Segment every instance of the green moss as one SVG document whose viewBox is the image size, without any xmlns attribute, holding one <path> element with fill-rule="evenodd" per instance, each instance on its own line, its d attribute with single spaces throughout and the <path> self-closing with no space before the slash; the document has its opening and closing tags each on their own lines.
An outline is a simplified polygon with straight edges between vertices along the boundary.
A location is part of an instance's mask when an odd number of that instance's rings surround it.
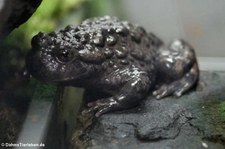
<svg viewBox="0 0 225 149">
<path fill-rule="evenodd" d="M 42 101 L 52 101 L 54 98 L 56 94 L 57 88 L 55 85 L 44 84 L 40 82 L 36 81 L 35 90 L 34 94 L 33 95 L 33 100 Z"/>
<path fill-rule="evenodd" d="M 205 103 L 205 110 L 204 114 L 206 118 L 209 122 L 210 123 L 214 126 L 214 130 L 215 129 L 217 133 L 225 135 L 225 101 L 221 99 L 215 99 L 217 98 L 209 100 Z"/>
<path fill-rule="evenodd" d="M 225 126 L 225 100 L 224 102 L 220 103 L 218 109 L 219 114 L 221 118 L 224 123 Z"/>
</svg>

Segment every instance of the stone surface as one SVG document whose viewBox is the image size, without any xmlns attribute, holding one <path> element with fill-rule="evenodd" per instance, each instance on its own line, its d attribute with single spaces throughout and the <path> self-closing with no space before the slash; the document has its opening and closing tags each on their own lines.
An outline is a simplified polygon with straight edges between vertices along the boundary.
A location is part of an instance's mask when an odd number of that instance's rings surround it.
<svg viewBox="0 0 225 149">
<path fill-rule="evenodd" d="M 120 149 L 137 149 L 135 148 L 144 149 L 185 149 L 194 148 L 199 149 L 204 148 L 223 149 L 225 146 L 225 106 L 225 72 L 202 72 L 200 81 L 195 92 L 193 91 L 179 98 L 173 97 L 172 96 L 161 100 L 156 100 L 154 97 L 150 96 L 140 104 L 140 106 L 130 110 L 106 114 L 97 119 L 96 119 L 89 115 L 80 116 L 79 121 L 77 125 L 77 129 L 74 134 L 72 140 L 72 146 L 75 148 L 84 148 L 97 149 L 101 148 Z"/>
<path fill-rule="evenodd" d="M 1 19 L 0 26 L 0 41 L 15 28 L 22 24 L 23 23 L 33 14 L 36 9 L 40 4 L 42 0 L 1 0 L 0 3 L 0 21 Z"/>
</svg>

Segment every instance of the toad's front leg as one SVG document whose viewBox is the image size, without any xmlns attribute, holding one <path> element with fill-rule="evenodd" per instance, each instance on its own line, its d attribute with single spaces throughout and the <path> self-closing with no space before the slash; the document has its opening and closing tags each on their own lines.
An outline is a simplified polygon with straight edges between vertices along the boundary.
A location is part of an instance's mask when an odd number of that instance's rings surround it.
<svg viewBox="0 0 225 149">
<path fill-rule="evenodd" d="M 136 68 L 131 68 L 133 69 L 125 69 L 118 72 L 116 72 L 107 77 L 107 81 L 109 88 L 118 87 L 118 88 L 114 90 L 118 90 L 118 92 L 112 96 L 107 98 L 100 99 L 93 102 L 88 103 L 88 109 L 84 110 L 83 113 L 95 112 L 96 117 L 98 117 L 103 114 L 108 112 L 121 110 L 133 107 L 139 103 L 141 99 L 142 99 L 147 95 L 149 88 L 152 83 L 149 78 L 149 77 L 146 72 L 140 71 Z"/>
</svg>

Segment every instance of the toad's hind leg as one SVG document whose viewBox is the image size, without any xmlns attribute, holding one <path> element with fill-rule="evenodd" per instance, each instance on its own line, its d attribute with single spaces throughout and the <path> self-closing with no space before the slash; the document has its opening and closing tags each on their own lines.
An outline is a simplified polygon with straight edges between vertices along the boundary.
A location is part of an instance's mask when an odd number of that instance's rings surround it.
<svg viewBox="0 0 225 149">
<path fill-rule="evenodd" d="M 199 70 L 194 50 L 193 49 L 189 44 L 182 40 L 176 40 L 169 46 L 169 50 L 167 49 L 161 49 L 158 54 L 157 61 L 158 78 L 157 79 L 159 84 L 157 89 L 153 92 L 153 95 L 157 97 L 159 99 L 169 95 L 173 94 L 177 96 L 180 96 L 189 90 L 197 83 L 199 75 Z"/>
</svg>

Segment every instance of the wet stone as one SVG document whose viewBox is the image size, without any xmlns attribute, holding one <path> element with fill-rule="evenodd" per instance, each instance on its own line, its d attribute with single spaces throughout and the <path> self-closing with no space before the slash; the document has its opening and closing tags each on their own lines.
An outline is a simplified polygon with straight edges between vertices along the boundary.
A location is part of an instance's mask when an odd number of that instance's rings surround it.
<svg viewBox="0 0 225 149">
<path fill-rule="evenodd" d="M 170 96 L 161 100 L 157 100 L 149 94 L 149 95 L 146 99 L 142 101 L 140 105 L 132 109 L 114 112 L 106 114 L 92 121 L 92 125 L 89 127 L 84 129 L 80 128 L 76 131 L 83 132 L 81 137 L 86 139 L 81 140 L 80 147 L 92 149 L 100 148 L 125 149 L 191 149 L 189 148 L 198 149 L 202 149 L 206 148 L 213 149 L 225 149 L 225 144 L 224 111 L 219 110 L 225 106 L 225 91 L 224 93 L 225 85 L 225 72 L 201 72 L 200 81 L 196 90 L 190 92 L 178 98 L 179 97 Z M 76 148 L 75 140 L 72 140 L 73 148 Z M 76 142 L 79 136 L 76 136 Z"/>
</svg>

